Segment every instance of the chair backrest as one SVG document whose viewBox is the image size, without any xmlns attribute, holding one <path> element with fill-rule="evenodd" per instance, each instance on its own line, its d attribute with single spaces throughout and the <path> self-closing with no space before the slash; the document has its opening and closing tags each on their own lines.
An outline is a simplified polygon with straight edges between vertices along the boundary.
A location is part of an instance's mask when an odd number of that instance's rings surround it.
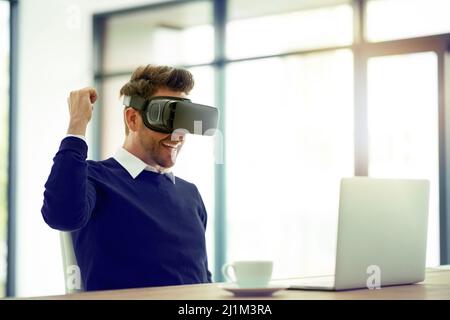
<svg viewBox="0 0 450 320">
<path fill-rule="evenodd" d="M 83 290 L 82 282 L 80 278 L 80 273 L 73 246 L 72 237 L 70 232 L 60 232 L 60 240 L 63 262 L 64 273 L 65 287 L 66 294 L 80 292 L 84 291 Z M 79 280 L 74 283 L 74 279 L 76 280 L 77 275 Z"/>
</svg>

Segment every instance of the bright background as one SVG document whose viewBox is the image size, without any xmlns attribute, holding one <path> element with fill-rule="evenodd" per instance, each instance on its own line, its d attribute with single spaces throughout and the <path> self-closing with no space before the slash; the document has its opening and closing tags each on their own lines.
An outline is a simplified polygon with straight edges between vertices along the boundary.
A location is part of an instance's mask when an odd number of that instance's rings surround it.
<svg viewBox="0 0 450 320">
<path fill-rule="evenodd" d="M 227 30 L 224 96 L 226 153 L 224 159 L 226 214 L 223 225 L 216 225 L 216 169 L 213 138 L 189 136 L 174 173 L 198 185 L 209 213 L 207 240 L 211 271 L 217 269 L 215 257 L 219 255 L 227 261 L 246 259 L 271 259 L 275 261 L 274 277 L 333 273 L 334 267 L 339 179 L 355 174 L 355 129 L 353 23 L 353 9 L 349 1 L 230 0 Z M 40 216 L 44 186 L 61 139 L 65 136 L 68 120 L 66 97 L 71 90 L 96 84 L 102 93 L 98 114 L 102 116 L 100 136 L 96 143 L 92 126 L 88 134 L 91 158 L 96 146 L 98 156 L 103 159 L 111 156 L 123 141 L 122 103 L 118 98 L 119 90 L 137 65 L 150 63 L 186 65 L 193 73 L 197 83 L 191 99 L 206 104 L 215 104 L 217 97 L 214 57 L 214 33 L 211 1 L 195 1 L 172 7 L 114 17 L 107 19 L 100 79 L 94 82 L 92 14 L 156 2 L 145 0 L 21 0 L 19 7 L 17 133 L 15 143 L 17 150 L 16 213 L 16 295 L 21 296 L 60 294 L 65 291 L 58 232 L 49 228 Z M 368 175 L 375 177 L 425 178 L 431 180 L 431 190 L 427 266 L 439 265 L 439 207 L 438 98 L 437 55 L 432 51 L 368 57 L 367 90 Z M 366 31 L 367 41 L 374 42 L 417 37 L 450 32 L 449 1 L 439 0 L 368 0 Z M 0 33 L 1 79 L 1 168 L 2 197 L 6 194 L 7 106 L 7 35 Z M 6 278 L 6 201 L 0 198 L 3 206 L 0 213 L 0 282 Z M 218 253 L 215 233 L 219 227 L 226 235 L 225 252 Z M 0 32 L 6 29 L 8 18 L 0 0 Z M 405 23 L 397 23 L 400 16 Z"/>
</svg>

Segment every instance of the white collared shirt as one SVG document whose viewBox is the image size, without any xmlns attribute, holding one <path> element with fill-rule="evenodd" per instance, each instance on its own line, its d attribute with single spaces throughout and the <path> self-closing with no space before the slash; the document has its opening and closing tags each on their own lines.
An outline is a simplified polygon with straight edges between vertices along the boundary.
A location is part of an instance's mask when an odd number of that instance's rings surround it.
<svg viewBox="0 0 450 320">
<path fill-rule="evenodd" d="M 175 179 L 172 172 L 168 169 L 164 170 L 158 170 L 152 166 L 147 164 L 137 157 L 122 147 L 117 150 L 117 151 L 113 157 L 119 164 L 123 166 L 134 179 L 144 170 L 150 171 L 162 174 L 165 174 L 175 185 Z"/>
<path fill-rule="evenodd" d="M 168 169 L 160 171 L 152 166 L 147 164 L 137 157 L 122 147 L 118 149 L 113 157 L 131 176 L 134 179 L 144 170 L 150 171 L 162 174 L 164 174 L 171 180 L 174 185 L 175 183 L 175 177 L 172 172 Z M 68 134 L 65 136 L 71 136 L 79 138 L 86 142 L 86 138 L 81 135 L 76 135 Z"/>
</svg>

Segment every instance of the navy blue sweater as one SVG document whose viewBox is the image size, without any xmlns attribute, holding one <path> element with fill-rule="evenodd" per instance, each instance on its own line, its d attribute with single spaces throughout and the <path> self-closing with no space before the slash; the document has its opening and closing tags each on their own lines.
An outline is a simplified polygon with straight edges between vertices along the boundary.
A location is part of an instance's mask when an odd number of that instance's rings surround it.
<svg viewBox="0 0 450 320">
<path fill-rule="evenodd" d="M 135 179 L 113 158 L 98 162 L 87 160 L 87 145 L 83 140 L 75 137 L 66 137 L 61 143 L 59 150 L 54 158 L 54 163 L 45 187 L 42 215 L 46 223 L 54 229 L 72 232 L 75 253 L 80 270 L 85 291 L 156 286 L 189 284 L 211 282 L 211 275 L 208 269 L 205 243 L 206 211 L 200 195 L 195 185 L 178 178 L 174 184 L 164 175 L 144 170 Z"/>
</svg>

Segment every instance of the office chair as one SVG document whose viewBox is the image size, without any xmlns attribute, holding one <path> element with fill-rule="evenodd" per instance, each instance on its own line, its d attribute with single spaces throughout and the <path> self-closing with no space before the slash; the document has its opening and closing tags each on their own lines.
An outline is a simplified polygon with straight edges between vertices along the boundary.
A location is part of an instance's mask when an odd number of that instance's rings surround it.
<svg viewBox="0 0 450 320">
<path fill-rule="evenodd" d="M 80 289 L 73 288 L 69 283 L 69 277 L 73 275 L 70 272 L 69 267 L 74 266 L 78 268 L 76 257 L 74 251 L 71 233 L 69 232 L 60 232 L 60 242 L 62 254 L 63 262 L 64 273 L 65 287 L 66 294 L 72 293 L 83 292 L 83 288 L 82 283 L 80 278 Z"/>
</svg>

